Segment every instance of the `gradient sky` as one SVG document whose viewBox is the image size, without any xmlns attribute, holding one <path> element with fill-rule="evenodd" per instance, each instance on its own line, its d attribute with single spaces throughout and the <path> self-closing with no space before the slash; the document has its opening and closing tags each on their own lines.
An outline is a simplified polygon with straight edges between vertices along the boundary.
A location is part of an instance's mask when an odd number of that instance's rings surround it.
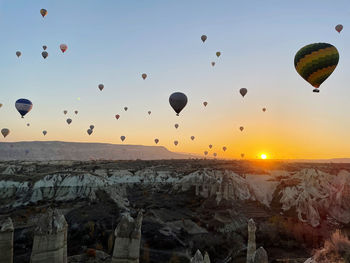
<svg viewBox="0 0 350 263">
<path fill-rule="evenodd" d="M 249 159 L 266 152 L 271 158 L 321 158 L 350 157 L 350 74 L 345 71 L 350 68 L 350 1 L 307 0 L 243 1 L 225 0 L 221 1 L 203 0 L 124 0 L 64 0 L 56 1 L 0 0 L 0 29 L 1 33 L 0 88 L 0 128 L 10 128 L 11 134 L 4 141 L 51 140 L 120 143 L 120 135 L 126 135 L 126 144 L 154 145 L 154 139 L 159 138 L 160 144 L 173 151 L 203 153 L 210 143 L 214 146 L 210 153 L 217 152 L 219 157 L 236 158 L 243 152 Z M 327 42 L 336 46 L 340 54 L 338 67 L 329 79 L 321 86 L 319 94 L 313 93 L 310 85 L 298 75 L 294 68 L 294 55 L 302 46 L 315 42 Z M 190 101 L 178 118 L 168 104 L 169 95 L 176 91 L 184 92 Z M 33 110 L 22 120 L 13 105 L 20 98 L 30 99 L 34 105 Z M 41 57 L 42 45 L 47 45 L 49 57 L 45 60 Z M 95 132 L 89 137 L 86 132 L 90 124 L 95 124 Z M 59 49 L 61 42 L 68 45 L 68 51 L 63 55 Z M 248 93 L 243 100 L 238 91 L 243 87 L 248 88 Z M 334 28 L 339 22 L 345 26 L 340 35 Z M 42 7 L 48 10 L 48 15 L 43 19 L 39 12 Z M 200 39 L 203 33 L 209 37 L 204 45 Z M 102 82 L 106 87 L 101 93 L 97 87 Z M 14 53 L 19 49 L 23 55 L 18 59 Z M 65 121 L 69 117 L 74 120 L 69 127 Z M 215 52 L 221 50 L 222 56 L 216 59 Z M 147 73 L 148 77 L 144 82 L 141 73 Z M 115 113 L 122 115 L 118 121 L 114 117 Z M 179 140 L 179 145 L 175 148 L 173 140 Z M 245 126 L 244 132 L 239 132 L 239 126 Z M 221 151 L 224 144 L 229 149 L 225 152 Z M 43 138 L 42 130 L 47 130 L 48 134 Z M 216 62 L 215 68 L 210 65 L 211 60 Z M 180 125 L 179 130 L 174 128 L 175 122 Z M 197 136 L 194 141 L 189 140 L 191 135 Z M 124 113 L 123 106 L 128 106 L 129 110 Z M 205 109 L 202 102 L 209 101 Z M 268 112 L 261 112 L 264 106 Z M 74 110 L 80 110 L 76 117 Z M 62 114 L 66 108 L 68 115 Z M 146 113 L 152 111 L 151 117 Z"/>
</svg>

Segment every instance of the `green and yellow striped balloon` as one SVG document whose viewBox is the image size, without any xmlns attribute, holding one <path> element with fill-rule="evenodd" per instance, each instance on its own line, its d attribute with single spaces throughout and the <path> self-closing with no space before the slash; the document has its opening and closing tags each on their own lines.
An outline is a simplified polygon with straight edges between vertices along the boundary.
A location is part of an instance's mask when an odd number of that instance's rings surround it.
<svg viewBox="0 0 350 263">
<path fill-rule="evenodd" d="M 326 43 L 315 43 L 302 47 L 296 54 L 294 60 L 294 64 L 297 72 L 308 82 L 314 87 L 315 87 L 314 92 L 318 92 L 319 87 L 332 73 L 335 69 L 338 63 L 339 59 L 339 54 L 337 49 L 333 45 Z"/>
</svg>

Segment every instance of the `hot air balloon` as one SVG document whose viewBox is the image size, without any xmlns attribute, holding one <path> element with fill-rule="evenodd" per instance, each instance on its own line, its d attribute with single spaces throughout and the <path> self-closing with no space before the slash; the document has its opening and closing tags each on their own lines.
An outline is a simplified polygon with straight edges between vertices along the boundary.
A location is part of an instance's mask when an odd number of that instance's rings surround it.
<svg viewBox="0 0 350 263">
<path fill-rule="evenodd" d="M 44 136 L 47 134 L 47 131 L 45 130 L 42 132 Z"/>
<path fill-rule="evenodd" d="M 190 137 L 192 141 L 195 139 L 195 136 L 192 136 Z"/>
<path fill-rule="evenodd" d="M 214 68 L 215 65 L 215 62 L 211 62 L 211 64 Z"/>
<path fill-rule="evenodd" d="M 217 51 L 219 52 L 216 52 L 216 56 L 219 57 L 220 57 L 221 53 L 222 52 Z"/>
<path fill-rule="evenodd" d="M 201 38 L 201 39 L 203 43 L 207 40 L 207 36 L 206 35 L 202 35 Z"/>
<path fill-rule="evenodd" d="M 16 51 L 16 56 L 19 57 L 21 56 L 21 52 L 20 51 Z"/>
<path fill-rule="evenodd" d="M 0 103 L 0 108 L 4 105 Z"/>
<path fill-rule="evenodd" d="M 241 153 L 241 158 L 244 158 L 245 154 L 243 153 Z"/>
<path fill-rule="evenodd" d="M 46 50 L 48 48 L 46 47 L 48 46 L 44 45 L 42 46 L 43 50 Z"/>
<path fill-rule="evenodd" d="M 239 127 L 240 131 L 243 131 L 245 129 L 243 128 L 245 127 L 241 126 Z"/>
<path fill-rule="evenodd" d="M 45 17 L 47 14 L 48 13 L 46 9 L 42 9 L 41 8 L 40 13 L 42 16 L 43 17 Z"/>
<path fill-rule="evenodd" d="M 104 89 L 104 85 L 103 84 L 99 84 L 98 87 L 100 90 L 101 91 Z"/>
<path fill-rule="evenodd" d="M 144 81 L 147 77 L 147 74 L 145 73 L 144 74 L 143 72 L 142 77 Z"/>
<path fill-rule="evenodd" d="M 28 112 L 30 112 L 33 106 L 32 102 L 26 99 L 18 99 L 15 104 L 15 106 L 17 110 L 23 118 Z"/>
<path fill-rule="evenodd" d="M 92 134 L 93 130 L 92 129 L 88 129 L 87 132 L 89 136 Z"/>
<path fill-rule="evenodd" d="M 265 112 L 266 110 L 266 108 L 263 108 L 262 111 Z"/>
<path fill-rule="evenodd" d="M 72 123 L 72 119 L 69 118 L 65 121 L 69 124 L 68 125 Z"/>
<path fill-rule="evenodd" d="M 63 54 L 68 48 L 69 47 L 65 44 L 62 44 L 61 43 L 60 48 Z"/>
<path fill-rule="evenodd" d="M 42 52 L 42 56 L 45 60 L 48 56 L 48 52 L 44 51 Z"/>
<path fill-rule="evenodd" d="M 223 150 L 224 151 L 228 150 L 227 149 L 224 145 Z"/>
<path fill-rule="evenodd" d="M 247 93 L 247 89 L 245 88 L 241 88 L 240 91 L 239 91 L 243 98 Z"/>
<path fill-rule="evenodd" d="M 208 151 L 204 151 L 204 154 L 207 155 L 208 153 Z"/>
<path fill-rule="evenodd" d="M 294 60 L 294 65 L 296 70 L 302 78 L 303 78 L 308 82 L 315 88 L 312 92 L 319 92 L 319 88 L 322 83 L 330 76 L 335 69 L 338 63 L 339 59 L 339 54 L 337 49 L 333 45 L 326 43 L 315 43 L 302 47 L 296 54 Z"/>
<path fill-rule="evenodd" d="M 120 137 L 121 141 L 123 141 L 127 138 L 124 136 L 122 136 Z"/>
<path fill-rule="evenodd" d="M 6 128 L 3 128 L 1 131 L 2 134 L 5 139 L 10 133 L 10 130 Z"/>
<path fill-rule="evenodd" d="M 213 153 L 213 156 L 216 157 L 217 155 L 217 153 Z"/>
<path fill-rule="evenodd" d="M 120 117 L 120 115 L 118 114 L 114 116 L 116 117 L 115 118 L 118 120 Z"/>
<path fill-rule="evenodd" d="M 30 125 L 30 123 L 27 123 L 27 127 L 31 126 Z"/>
<path fill-rule="evenodd" d="M 203 102 L 203 105 L 206 107 L 208 103 L 209 102 L 204 101 L 206 102 Z"/>
<path fill-rule="evenodd" d="M 94 125 L 90 125 L 90 129 L 93 130 L 95 126 Z"/>
<path fill-rule="evenodd" d="M 179 124 L 176 124 L 174 125 L 176 129 L 179 127 Z"/>
<path fill-rule="evenodd" d="M 159 141 L 159 139 L 156 139 L 154 141 L 157 145 Z"/>
<path fill-rule="evenodd" d="M 65 110 L 62 112 L 66 115 L 68 111 L 66 110 Z"/>
<path fill-rule="evenodd" d="M 212 147 L 211 143 L 209 146 L 210 150 Z"/>
<path fill-rule="evenodd" d="M 180 92 L 176 92 L 172 94 L 171 94 L 169 98 L 169 102 L 171 106 L 177 114 L 178 117 L 179 115 L 179 114 L 183 109 L 186 106 L 187 102 L 187 96 L 184 94 Z"/>
<path fill-rule="evenodd" d="M 174 142 L 175 147 L 176 146 L 178 145 L 178 141 L 176 139 Z"/>
<path fill-rule="evenodd" d="M 76 109 L 74 112 L 77 116 L 78 112 Z"/>
<path fill-rule="evenodd" d="M 124 110 L 127 111 L 128 109 L 128 107 L 124 107 Z"/>
<path fill-rule="evenodd" d="M 151 111 L 148 111 L 148 115 L 152 114 L 151 113 Z"/>
<path fill-rule="evenodd" d="M 342 31 L 343 27 L 343 25 L 339 24 L 337 26 L 336 24 L 335 30 L 339 33 Z"/>
</svg>

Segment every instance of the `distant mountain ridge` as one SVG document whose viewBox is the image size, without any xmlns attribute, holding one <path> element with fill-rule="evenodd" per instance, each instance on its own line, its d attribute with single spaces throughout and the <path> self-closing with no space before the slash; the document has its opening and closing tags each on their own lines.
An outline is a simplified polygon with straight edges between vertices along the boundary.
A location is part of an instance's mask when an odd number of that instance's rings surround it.
<svg viewBox="0 0 350 263">
<path fill-rule="evenodd" d="M 131 160 L 140 159 L 145 160 L 168 159 L 185 159 L 196 156 L 188 154 L 184 154 L 172 152 L 162 146 L 125 145 L 121 144 L 95 143 L 74 142 L 52 141 L 26 141 L 22 142 L 0 142 L 0 161 L 19 160 L 50 161 L 53 160 L 71 160 L 84 161 L 97 159 L 114 160 Z"/>
</svg>

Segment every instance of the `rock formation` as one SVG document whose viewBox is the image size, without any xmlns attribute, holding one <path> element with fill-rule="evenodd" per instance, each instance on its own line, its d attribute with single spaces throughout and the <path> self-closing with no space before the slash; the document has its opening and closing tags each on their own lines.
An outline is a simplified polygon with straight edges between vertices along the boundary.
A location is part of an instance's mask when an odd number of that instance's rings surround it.
<svg viewBox="0 0 350 263">
<path fill-rule="evenodd" d="M 199 251 L 201 250 L 197 250 L 194 256 L 191 258 L 190 263 L 210 263 L 210 261 L 209 256 L 207 252 L 206 251 L 203 258 L 203 256 L 201 252 Z"/>
<path fill-rule="evenodd" d="M 57 210 L 48 209 L 47 213 L 43 215 L 39 218 L 36 226 L 30 263 L 42 263 L 46 262 L 57 263 L 67 263 L 67 230 L 68 226 L 64 216 Z"/>
<path fill-rule="evenodd" d="M 128 214 L 124 214 L 121 219 L 120 223 L 118 225 L 115 230 L 115 242 L 112 260 L 112 263 L 138 263 L 139 261 L 140 248 L 142 219 L 143 217 L 142 212 L 139 212 L 136 219 L 134 219 Z"/>
<path fill-rule="evenodd" d="M 252 263 L 268 263 L 268 258 L 267 253 L 263 247 L 261 247 L 257 250 L 256 250 L 253 256 Z"/>
<path fill-rule="evenodd" d="M 12 263 L 13 261 L 13 235 L 14 229 L 13 224 L 11 218 L 6 218 L 8 219 L 2 220 L 0 222 L 0 262 L 3 263 Z"/>
<path fill-rule="evenodd" d="M 246 263 L 252 263 L 253 257 L 254 259 L 254 254 L 256 251 L 256 236 L 255 238 L 256 227 L 255 223 L 253 219 L 250 219 L 248 222 L 248 235 L 247 254 L 247 258 Z"/>
</svg>

